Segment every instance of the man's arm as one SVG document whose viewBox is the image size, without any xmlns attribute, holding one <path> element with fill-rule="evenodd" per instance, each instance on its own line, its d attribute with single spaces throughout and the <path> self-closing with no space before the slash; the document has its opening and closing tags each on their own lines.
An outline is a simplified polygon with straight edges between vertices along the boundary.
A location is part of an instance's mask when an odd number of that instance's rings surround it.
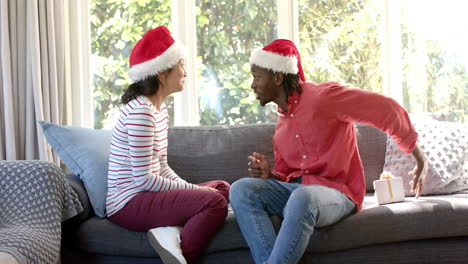
<svg viewBox="0 0 468 264">
<path fill-rule="evenodd" d="M 412 193 L 416 193 L 415 198 L 419 198 L 422 193 L 422 187 L 425 180 L 427 174 L 428 164 L 427 159 L 422 151 L 418 145 L 416 145 L 412 153 L 411 153 L 416 162 L 416 167 L 408 174 L 413 176 L 413 178 L 411 182 L 410 181 L 411 187 L 411 191 Z"/>
</svg>

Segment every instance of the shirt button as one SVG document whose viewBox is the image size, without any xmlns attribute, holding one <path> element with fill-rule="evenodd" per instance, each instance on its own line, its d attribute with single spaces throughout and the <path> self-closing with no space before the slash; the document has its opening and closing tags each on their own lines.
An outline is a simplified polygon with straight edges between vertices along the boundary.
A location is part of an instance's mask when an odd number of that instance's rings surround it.
<svg viewBox="0 0 468 264">
<path fill-rule="evenodd" d="M 307 174 L 310 172 L 307 170 L 304 172 Z"/>
<path fill-rule="evenodd" d="M 294 117 L 294 114 L 290 114 L 290 117 Z"/>
<path fill-rule="evenodd" d="M 297 138 L 299 138 L 299 135 L 297 134 L 294 136 Z"/>
<path fill-rule="evenodd" d="M 305 155 L 303 155 L 303 158 L 306 159 L 308 157 Z"/>
<path fill-rule="evenodd" d="M 294 103 L 297 104 L 297 100 L 295 100 Z"/>
</svg>

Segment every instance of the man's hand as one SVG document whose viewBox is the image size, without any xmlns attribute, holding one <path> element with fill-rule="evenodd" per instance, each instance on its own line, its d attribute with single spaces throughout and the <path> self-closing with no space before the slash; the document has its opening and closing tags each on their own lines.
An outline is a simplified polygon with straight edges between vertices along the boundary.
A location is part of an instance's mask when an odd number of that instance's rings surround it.
<svg viewBox="0 0 468 264">
<path fill-rule="evenodd" d="M 260 178 L 270 178 L 272 173 L 270 171 L 270 165 L 268 159 L 263 155 L 255 152 L 254 151 L 252 156 L 248 156 L 248 168 L 249 174 L 251 177 Z"/>
<path fill-rule="evenodd" d="M 427 173 L 428 167 L 428 163 L 426 158 L 421 149 L 417 145 L 412 153 L 412 154 L 415 159 L 417 164 L 413 170 L 408 173 L 408 175 L 412 176 L 413 178 L 411 182 L 410 183 L 411 189 L 411 193 L 415 193 L 416 195 L 415 194 L 416 199 L 420 197 L 422 193 L 422 189 Z"/>
</svg>

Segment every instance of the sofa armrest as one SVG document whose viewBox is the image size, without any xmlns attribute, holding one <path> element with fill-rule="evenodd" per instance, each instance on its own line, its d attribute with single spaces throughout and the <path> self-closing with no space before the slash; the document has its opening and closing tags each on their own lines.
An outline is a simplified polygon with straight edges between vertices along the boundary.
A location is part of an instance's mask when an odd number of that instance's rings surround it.
<svg viewBox="0 0 468 264">
<path fill-rule="evenodd" d="M 94 215 L 94 212 L 92 207 L 85 187 L 83 183 L 79 178 L 79 177 L 73 174 L 66 174 L 65 177 L 68 183 L 77 194 L 80 201 L 82 205 L 84 210 L 81 213 L 65 222 L 66 225 L 74 225 L 80 223 Z"/>
</svg>

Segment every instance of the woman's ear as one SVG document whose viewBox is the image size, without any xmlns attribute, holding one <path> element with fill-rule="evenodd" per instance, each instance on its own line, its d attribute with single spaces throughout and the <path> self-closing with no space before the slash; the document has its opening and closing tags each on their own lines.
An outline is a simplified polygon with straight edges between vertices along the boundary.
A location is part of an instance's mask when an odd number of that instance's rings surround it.
<svg viewBox="0 0 468 264">
<path fill-rule="evenodd" d="M 167 71 L 165 71 L 158 73 L 157 76 L 159 83 L 163 86 L 165 86 L 166 85 Z"/>
</svg>

